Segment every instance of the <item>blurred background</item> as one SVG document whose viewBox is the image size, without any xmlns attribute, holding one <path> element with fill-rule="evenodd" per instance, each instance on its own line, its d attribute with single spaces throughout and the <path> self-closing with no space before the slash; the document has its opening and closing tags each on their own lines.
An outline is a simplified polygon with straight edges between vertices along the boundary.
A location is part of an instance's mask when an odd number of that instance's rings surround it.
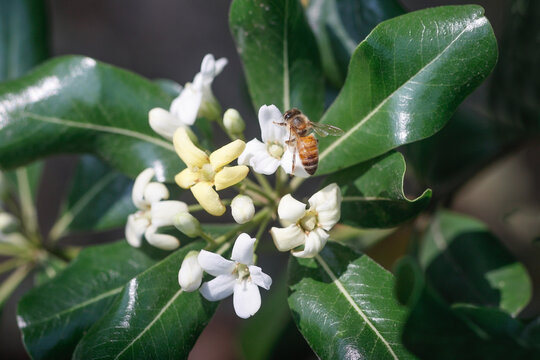
<svg viewBox="0 0 540 360">
<path fill-rule="evenodd" d="M 48 0 L 51 55 L 78 54 L 88 56 L 132 71 L 149 78 L 169 78 L 182 84 L 191 80 L 200 67 L 201 58 L 208 53 L 230 59 L 224 72 L 214 82 L 214 93 L 224 108 L 234 107 L 240 111 L 248 125 L 247 138 L 252 138 L 258 131 L 255 113 L 251 106 L 243 77 L 241 64 L 228 29 L 228 12 L 230 1 L 218 0 L 189 1 L 185 0 Z M 444 181 L 415 180 L 413 167 L 409 168 L 406 192 L 412 196 L 418 195 L 426 185 L 435 188 L 434 196 L 443 195 L 446 204 L 456 210 L 483 220 L 526 265 L 538 289 L 540 276 L 539 253 L 532 240 L 540 234 L 540 195 L 535 185 L 540 184 L 540 146 L 531 140 L 496 160 L 484 159 L 482 171 L 476 174 L 458 191 L 451 191 L 463 182 L 449 184 Z M 203 333 L 191 355 L 191 359 L 235 359 L 240 358 L 234 332 L 241 331 L 243 324 L 231 313 L 232 305 L 230 301 L 225 301 L 207 329 Z M 74 169 L 76 156 L 60 156 L 48 161 L 38 195 L 40 229 L 45 235 L 50 230 L 59 210 L 60 199 Z M 28 280 L 10 300 L 3 310 L 0 327 L 0 353 L 4 359 L 27 359 L 15 320 L 16 304 L 21 295 L 32 286 Z M 404 252 L 410 232 L 405 229 L 378 244 L 369 253 L 389 268 L 397 256 Z M 500 44 L 511 12 L 511 0 L 484 0 L 474 2 L 484 7 Z M 274 357 L 315 358 L 292 325 L 282 346 Z M 440 5 L 466 4 L 472 1 L 428 0 L 401 0 L 402 5 L 409 11 Z M 72 239 L 76 243 L 85 244 L 109 241 L 123 236 L 121 231 L 102 234 L 97 237 L 82 236 Z M 466 101 L 473 108 L 490 96 L 485 84 Z M 535 297 L 528 311 L 535 312 L 540 309 L 536 290 Z M 274 276 L 280 272 L 273 258 L 270 273 Z M 409 149 L 414 157 L 416 149 Z M 283 258 L 278 264 L 285 265 Z M 535 39 L 538 48 L 540 39 Z M 457 147 L 461 144 L 449 144 Z"/>
</svg>

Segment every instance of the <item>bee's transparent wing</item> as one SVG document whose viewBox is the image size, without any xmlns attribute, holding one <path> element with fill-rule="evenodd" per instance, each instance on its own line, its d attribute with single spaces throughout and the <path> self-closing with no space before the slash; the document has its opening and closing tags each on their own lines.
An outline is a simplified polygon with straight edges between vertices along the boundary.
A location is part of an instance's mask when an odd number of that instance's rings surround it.
<svg viewBox="0 0 540 360">
<path fill-rule="evenodd" d="M 340 136 L 344 134 L 344 131 L 338 127 L 327 124 L 313 123 L 311 123 L 311 124 L 313 128 L 314 132 L 320 136 L 325 137 L 329 135 L 336 136 Z"/>
</svg>

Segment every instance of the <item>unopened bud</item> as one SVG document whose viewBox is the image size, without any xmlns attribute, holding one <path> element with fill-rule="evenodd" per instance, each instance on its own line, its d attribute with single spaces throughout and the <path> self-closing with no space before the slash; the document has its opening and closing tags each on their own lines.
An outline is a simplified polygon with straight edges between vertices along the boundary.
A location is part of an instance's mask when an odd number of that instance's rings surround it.
<svg viewBox="0 0 540 360">
<path fill-rule="evenodd" d="M 190 251 L 185 257 L 183 261 L 180 269 L 178 275 L 178 280 L 180 285 L 183 291 L 190 292 L 197 290 L 200 286 L 202 281 L 203 274 L 203 270 L 198 262 L 199 251 Z"/>
<path fill-rule="evenodd" d="M 174 220 L 174 226 L 183 233 L 187 236 L 192 238 L 197 237 L 202 233 L 202 228 L 201 230 L 200 222 L 193 216 L 188 212 L 181 212 L 177 214 Z"/>
<path fill-rule="evenodd" d="M 238 135 L 242 134 L 245 129 L 245 123 L 240 114 L 236 109 L 230 109 L 227 110 L 224 114 L 223 119 L 223 124 L 225 128 L 229 134 Z"/>
<path fill-rule="evenodd" d="M 234 220 L 239 224 L 243 224 L 249 222 L 253 217 L 255 212 L 255 208 L 252 200 L 249 196 L 243 195 L 237 195 L 232 201 L 231 205 L 231 209 Z"/>
</svg>

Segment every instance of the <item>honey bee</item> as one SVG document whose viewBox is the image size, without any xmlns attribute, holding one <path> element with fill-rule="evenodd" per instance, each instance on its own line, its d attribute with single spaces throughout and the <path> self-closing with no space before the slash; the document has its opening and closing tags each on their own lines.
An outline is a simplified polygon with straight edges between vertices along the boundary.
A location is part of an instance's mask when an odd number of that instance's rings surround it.
<svg viewBox="0 0 540 360">
<path fill-rule="evenodd" d="M 289 139 L 285 142 L 294 148 L 293 156 L 292 173 L 294 174 L 296 159 L 296 153 L 298 152 L 301 161 L 304 168 L 308 174 L 312 175 L 316 172 L 318 164 L 318 141 L 315 137 L 312 131 L 318 135 L 324 137 L 329 135 L 340 136 L 344 134 L 343 130 L 332 125 L 315 123 L 311 122 L 300 110 L 294 108 L 285 112 L 283 116 L 284 123 L 275 123 L 281 126 L 288 126 L 289 132 Z"/>
</svg>

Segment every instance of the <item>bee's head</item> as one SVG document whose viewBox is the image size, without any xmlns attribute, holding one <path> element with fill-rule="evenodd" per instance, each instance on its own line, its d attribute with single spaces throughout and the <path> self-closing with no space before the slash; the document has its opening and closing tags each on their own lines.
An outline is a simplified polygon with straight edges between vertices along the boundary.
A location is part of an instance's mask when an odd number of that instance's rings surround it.
<svg viewBox="0 0 540 360">
<path fill-rule="evenodd" d="M 284 113 L 284 120 L 288 121 L 289 120 L 295 116 L 301 114 L 301 113 L 298 109 L 294 108 L 289 110 Z"/>
</svg>

